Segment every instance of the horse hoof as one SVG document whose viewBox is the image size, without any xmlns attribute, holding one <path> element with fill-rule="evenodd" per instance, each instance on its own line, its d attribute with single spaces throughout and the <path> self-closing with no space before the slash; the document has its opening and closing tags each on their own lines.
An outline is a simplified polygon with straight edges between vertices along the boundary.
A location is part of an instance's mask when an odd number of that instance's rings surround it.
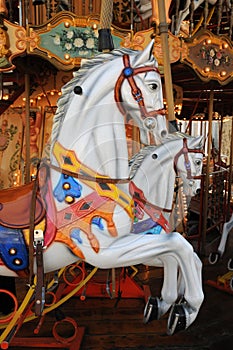
<svg viewBox="0 0 233 350">
<path fill-rule="evenodd" d="M 159 301 L 157 297 L 149 297 L 146 305 L 144 311 L 143 319 L 143 323 L 146 324 L 153 320 L 158 320 L 159 318 Z"/>
<path fill-rule="evenodd" d="M 228 261 L 228 267 L 227 265 L 228 269 L 228 270 L 233 271 L 233 260 L 231 257 Z"/>
<path fill-rule="evenodd" d="M 171 311 L 169 315 L 167 327 L 167 333 L 168 335 L 172 335 L 178 332 L 186 329 L 186 317 L 184 307 L 182 304 L 175 304 L 174 306 L 173 304 Z"/>
<path fill-rule="evenodd" d="M 220 257 L 220 253 L 216 252 L 213 252 L 209 254 L 209 259 L 208 259 L 210 264 L 212 264 L 212 265 L 217 263 L 219 261 Z"/>
</svg>

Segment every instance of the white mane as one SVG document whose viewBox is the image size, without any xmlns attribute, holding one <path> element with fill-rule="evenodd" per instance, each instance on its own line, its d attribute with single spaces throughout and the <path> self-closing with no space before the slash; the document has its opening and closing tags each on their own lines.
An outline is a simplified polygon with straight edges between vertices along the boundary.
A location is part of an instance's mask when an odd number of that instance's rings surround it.
<svg viewBox="0 0 233 350">
<path fill-rule="evenodd" d="M 147 155 L 151 154 L 152 151 L 155 150 L 156 147 L 154 146 L 147 146 L 143 148 L 130 159 L 129 164 L 130 169 L 129 178 L 133 178 L 137 171 L 140 167 L 143 161 Z"/>
</svg>

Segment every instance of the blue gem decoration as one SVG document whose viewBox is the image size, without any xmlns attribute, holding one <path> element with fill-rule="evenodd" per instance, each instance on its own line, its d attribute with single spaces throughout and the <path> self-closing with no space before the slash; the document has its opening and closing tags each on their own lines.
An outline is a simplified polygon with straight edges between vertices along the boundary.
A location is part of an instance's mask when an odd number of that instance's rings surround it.
<svg viewBox="0 0 233 350">
<path fill-rule="evenodd" d="M 125 69 L 124 67 L 123 73 L 125 77 L 129 77 L 133 75 L 133 69 L 130 67 L 126 67 Z"/>
<path fill-rule="evenodd" d="M 59 202 L 63 202 L 64 201 L 66 196 L 70 196 L 75 198 L 79 198 L 81 195 L 82 187 L 79 183 L 79 182 L 74 179 L 75 178 L 69 176 L 65 174 L 62 174 L 58 182 L 58 183 L 53 192 L 54 196 Z M 63 188 L 64 186 L 64 184 L 69 184 L 69 188 L 67 189 Z"/>
</svg>

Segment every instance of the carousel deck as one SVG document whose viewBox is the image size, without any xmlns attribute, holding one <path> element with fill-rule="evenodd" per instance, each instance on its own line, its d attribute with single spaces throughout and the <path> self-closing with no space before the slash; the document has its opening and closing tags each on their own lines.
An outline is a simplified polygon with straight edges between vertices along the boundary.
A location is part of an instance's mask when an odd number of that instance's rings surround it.
<svg viewBox="0 0 233 350">
<path fill-rule="evenodd" d="M 107 297 L 85 297 L 75 296 L 69 300 L 57 310 L 47 314 L 38 334 L 34 334 L 38 323 L 38 319 L 25 323 L 15 337 L 9 348 L 13 350 L 37 349 L 37 345 L 42 342 L 39 340 L 44 338 L 45 342 L 44 347 L 48 349 L 65 349 L 78 350 L 78 344 L 69 347 L 65 344 L 53 345 L 49 344 L 52 334 L 52 329 L 55 321 L 64 317 L 69 317 L 75 320 L 80 330 L 80 350 L 107 350 L 128 349 L 141 350 L 152 349 L 156 350 L 165 349 L 173 349 L 226 350 L 231 350 L 233 342 L 233 315 L 232 310 L 233 294 L 218 289 L 206 283 L 208 279 L 216 282 L 217 277 L 227 272 L 226 264 L 228 257 L 232 257 L 233 240 L 231 237 L 228 242 L 228 248 L 223 259 L 217 265 L 211 265 L 205 260 L 203 272 L 205 300 L 197 319 L 191 327 L 187 330 L 171 336 L 166 335 L 167 315 L 159 321 L 153 321 L 146 325 L 142 323 L 142 318 L 145 302 L 142 297 L 136 297 L 143 286 L 149 287 L 153 295 L 158 295 L 162 278 L 162 270 L 140 266 L 138 273 L 134 279 L 137 283 L 135 288 L 131 285 L 132 298 L 117 298 L 111 299 Z M 95 277 L 95 283 L 102 281 L 107 271 L 100 270 Z M 70 338 L 70 330 L 63 328 L 62 336 Z M 21 293 L 23 289 L 21 285 L 22 281 L 17 281 L 17 292 Z M 102 287 L 105 291 L 105 283 Z M 30 343 L 32 336 L 34 340 Z M 115 274 L 118 275 L 118 269 Z M 21 338 L 21 347 L 19 341 Z"/>
</svg>

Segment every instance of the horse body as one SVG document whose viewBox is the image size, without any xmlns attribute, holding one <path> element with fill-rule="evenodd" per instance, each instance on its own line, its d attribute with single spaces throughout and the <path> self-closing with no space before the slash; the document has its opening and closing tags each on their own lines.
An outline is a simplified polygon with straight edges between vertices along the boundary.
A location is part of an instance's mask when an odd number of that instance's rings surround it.
<svg viewBox="0 0 233 350">
<path fill-rule="evenodd" d="M 178 171 L 190 193 L 194 194 L 198 180 L 192 177 L 200 174 L 201 168 L 200 140 L 182 135 L 168 135 L 163 111 L 162 93 L 160 77 L 149 46 L 144 52 L 138 53 L 131 50 L 116 50 L 112 53 L 102 55 L 83 65 L 70 82 L 63 87 L 53 125 L 50 163 L 46 167 L 42 164 L 39 174 L 40 193 L 46 205 L 46 218 L 36 221 L 35 234 L 41 234 L 44 245 L 44 273 L 56 270 L 75 261 L 83 260 L 95 266 L 102 268 L 122 267 L 141 263 L 154 266 L 163 266 L 165 273 L 158 314 L 163 315 L 179 296 L 184 296 L 187 304 L 179 306 L 185 319 L 183 327 L 187 328 L 196 318 L 203 299 L 201 283 L 201 263 L 194 252 L 192 247 L 179 233 L 171 232 L 169 225 L 169 217 L 172 207 L 175 177 Z M 125 125 L 129 113 L 140 128 L 141 143 L 147 145 L 151 135 L 158 145 L 147 146 L 134 156 L 129 166 Z M 0 274 L 11 276 L 20 274 L 19 260 L 15 267 L 0 265 Z M 171 335 L 176 329 L 176 304 L 171 313 L 168 329 Z M 28 227 L 22 227 L 25 241 L 29 241 Z M 13 228 L 3 229 L 5 235 L 0 235 L 2 241 Z M 50 166 L 50 180 L 45 182 L 46 172 L 44 172 Z M 14 233 L 19 243 L 22 238 L 22 231 Z M 180 284 L 177 283 L 177 273 L 180 269 Z M 9 249 L 9 254 L 17 252 Z"/>
</svg>

